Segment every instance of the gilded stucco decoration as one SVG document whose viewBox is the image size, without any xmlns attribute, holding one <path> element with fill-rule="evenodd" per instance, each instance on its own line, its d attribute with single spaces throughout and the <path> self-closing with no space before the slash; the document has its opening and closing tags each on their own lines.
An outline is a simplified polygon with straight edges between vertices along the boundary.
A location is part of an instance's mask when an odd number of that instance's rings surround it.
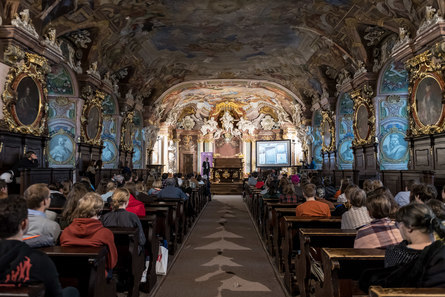
<svg viewBox="0 0 445 297">
<path fill-rule="evenodd" d="M 134 126 L 133 121 L 135 114 L 134 116 L 134 111 L 130 111 L 132 112 L 127 112 L 124 116 L 121 128 L 121 138 L 120 136 L 121 150 L 123 151 L 132 152 L 133 148 L 133 144 L 132 140 L 134 135 Z"/>
<path fill-rule="evenodd" d="M 47 114 L 48 110 L 46 80 L 46 75 L 50 70 L 47 59 L 39 55 L 26 52 L 16 46 L 10 45 L 5 51 L 4 55 L 6 61 L 12 64 L 6 77 L 5 88 L 2 94 L 3 108 L 3 112 L 4 116 L 3 123 L 9 130 L 16 133 L 31 134 L 38 136 L 47 135 Z"/>
<path fill-rule="evenodd" d="M 334 116 L 333 112 L 329 111 L 322 111 L 322 121 L 321 125 L 322 137 L 322 151 L 325 152 L 330 152 L 335 150 L 336 148 L 335 133 L 335 127 Z"/>
<path fill-rule="evenodd" d="M 98 90 L 93 90 L 92 86 L 85 86 L 82 90 L 82 97 L 85 101 L 82 112 L 81 121 L 81 141 L 85 143 L 96 145 L 101 145 L 101 134 L 103 126 L 103 110 L 102 103 L 105 98 L 105 93 Z"/>
<path fill-rule="evenodd" d="M 374 93 L 372 89 L 369 85 L 365 84 L 360 89 L 356 90 L 351 93 L 351 97 L 354 102 L 354 116 L 353 120 L 354 140 L 352 143 L 353 146 L 367 145 L 373 143 L 376 129 L 375 124 L 376 119 L 375 116 L 375 112 L 372 100 Z"/>
<path fill-rule="evenodd" d="M 445 83 L 443 79 L 445 67 L 445 42 L 435 44 L 431 49 L 416 56 L 405 63 L 406 67 L 410 74 L 409 91 L 411 95 L 410 102 L 408 106 L 409 120 L 409 125 L 408 136 L 414 136 L 441 133 L 445 132 Z"/>
</svg>

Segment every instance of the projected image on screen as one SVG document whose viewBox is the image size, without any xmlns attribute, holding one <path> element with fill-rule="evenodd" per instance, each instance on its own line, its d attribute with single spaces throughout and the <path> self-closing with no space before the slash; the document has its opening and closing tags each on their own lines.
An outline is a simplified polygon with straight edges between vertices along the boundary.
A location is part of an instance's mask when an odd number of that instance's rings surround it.
<svg viewBox="0 0 445 297">
<path fill-rule="evenodd" d="M 281 167 L 290 166 L 290 140 L 284 140 L 280 141 L 256 141 L 256 150 L 257 154 L 256 158 L 257 162 L 257 167 Z"/>
</svg>

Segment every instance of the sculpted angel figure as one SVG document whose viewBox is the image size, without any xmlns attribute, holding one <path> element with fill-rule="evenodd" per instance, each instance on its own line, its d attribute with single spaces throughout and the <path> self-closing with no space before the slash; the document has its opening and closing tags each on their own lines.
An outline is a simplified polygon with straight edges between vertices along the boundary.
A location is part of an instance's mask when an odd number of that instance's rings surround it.
<svg viewBox="0 0 445 297">
<path fill-rule="evenodd" d="M 228 111 L 225 111 L 225 112 L 222 118 L 221 119 L 223 125 L 223 129 L 226 131 L 228 131 L 232 132 L 233 130 L 233 121 L 234 119 Z"/>
<path fill-rule="evenodd" d="M 201 132 L 205 135 L 208 133 L 207 131 L 211 132 L 217 129 L 218 124 L 214 119 L 214 117 L 212 117 L 208 120 L 205 120 L 204 123 L 201 128 Z"/>
<path fill-rule="evenodd" d="M 250 135 L 253 135 L 254 133 L 255 128 L 256 128 L 254 124 L 251 122 L 243 118 L 241 118 L 238 123 L 237 126 L 239 130 L 243 131 L 247 130 Z"/>
</svg>

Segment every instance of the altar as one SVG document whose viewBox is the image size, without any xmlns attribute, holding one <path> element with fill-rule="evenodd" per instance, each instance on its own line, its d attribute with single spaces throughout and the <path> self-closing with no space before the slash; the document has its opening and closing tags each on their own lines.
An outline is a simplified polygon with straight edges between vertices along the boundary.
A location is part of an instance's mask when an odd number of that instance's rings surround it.
<svg viewBox="0 0 445 297">
<path fill-rule="evenodd" d="M 223 183 L 228 182 L 232 183 L 233 182 L 239 182 L 243 176 L 242 174 L 243 164 L 243 158 L 214 158 L 213 167 L 213 181 L 218 183 L 219 182 Z"/>
</svg>

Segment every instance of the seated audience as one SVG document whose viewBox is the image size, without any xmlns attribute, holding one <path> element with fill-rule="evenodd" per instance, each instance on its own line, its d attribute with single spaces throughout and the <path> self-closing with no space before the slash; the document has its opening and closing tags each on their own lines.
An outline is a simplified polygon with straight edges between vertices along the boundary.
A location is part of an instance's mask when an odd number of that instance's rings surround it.
<svg viewBox="0 0 445 297">
<path fill-rule="evenodd" d="M 409 180 L 409 181 L 405 183 L 405 187 L 404 191 L 400 191 L 399 194 L 398 192 L 394 198 L 396 202 L 399 206 L 400 207 L 404 206 L 410 203 L 410 195 L 411 187 L 415 184 L 414 180 Z"/>
<path fill-rule="evenodd" d="M 324 203 L 315 200 L 316 190 L 316 186 L 313 184 L 308 184 L 304 186 L 303 191 L 304 198 L 306 199 L 306 202 L 296 207 L 296 216 L 311 216 L 318 217 L 325 216 L 330 217 L 331 215 L 328 205 Z"/>
<path fill-rule="evenodd" d="M 380 191 L 375 195 L 375 191 L 369 195 L 366 200 L 366 206 L 370 216 L 373 220 L 368 224 L 358 230 L 354 244 L 354 248 L 385 248 L 391 245 L 397 244 L 402 241 L 402 237 L 400 231 L 395 224 L 389 217 L 393 211 L 393 207 L 390 196 L 385 191 Z"/>
<path fill-rule="evenodd" d="M 150 189 L 148 191 L 148 195 L 157 195 L 162 188 L 162 181 L 160 180 L 155 180 L 152 185 Z"/>
<path fill-rule="evenodd" d="M 29 224 L 28 218 L 27 203 L 23 198 L 17 197 L 11 198 L 0 199 L 0 284 L 20 286 L 29 284 L 42 283 L 45 288 L 45 296 L 50 297 L 70 296 L 71 297 L 79 296 L 79 292 L 74 288 L 66 288 L 62 290 L 55 265 L 45 253 L 37 249 L 33 249 L 21 241 Z"/>
<path fill-rule="evenodd" d="M 440 198 L 442 202 L 445 202 L 445 184 L 442 188 L 441 194 Z"/>
<path fill-rule="evenodd" d="M 182 173 L 177 173 L 176 177 L 177 179 L 177 185 L 178 187 L 182 187 L 183 181 L 182 177 Z"/>
<path fill-rule="evenodd" d="M 251 174 L 248 179 L 248 185 L 251 186 L 255 186 L 257 182 L 258 174 L 258 172 L 255 172 L 251 173 Z"/>
<path fill-rule="evenodd" d="M 278 186 L 278 182 L 275 180 L 273 180 L 269 182 L 268 187 L 266 193 L 261 197 L 266 198 L 279 198 L 280 195 L 279 194 L 277 190 Z"/>
<path fill-rule="evenodd" d="M 67 196 L 67 201 L 64 209 L 61 216 L 60 221 L 60 225 L 62 229 L 68 226 L 73 220 L 73 213 L 77 206 L 78 202 L 83 196 L 89 192 L 85 184 L 81 183 L 75 183 L 73 186 L 72 190 L 70 192 Z"/>
<path fill-rule="evenodd" d="M 332 215 L 332 211 L 336 210 L 334 204 L 330 201 L 325 199 L 325 188 L 323 187 L 317 187 L 316 191 L 316 195 L 315 200 L 323 203 L 327 204 L 331 212 L 331 217 Z M 298 199 L 298 196 L 297 197 Z"/>
<path fill-rule="evenodd" d="M 261 177 L 258 177 L 257 182 L 255 186 L 257 189 L 262 189 L 265 184 Z"/>
<path fill-rule="evenodd" d="M 110 274 L 110 270 L 114 268 L 117 263 L 117 251 L 115 246 L 113 233 L 108 229 L 103 226 L 98 217 L 103 207 L 103 201 L 99 194 L 90 192 L 83 196 L 79 201 L 73 213 L 73 221 L 68 227 L 64 229 L 60 237 L 60 242 L 61 246 L 88 246 L 99 247 L 105 245 L 108 247 L 108 253 L 106 266 Z"/>
<path fill-rule="evenodd" d="M 199 185 L 204 185 L 205 183 L 203 180 L 201 175 L 199 175 L 198 174 L 197 179 Z"/>
<path fill-rule="evenodd" d="M 294 188 L 292 184 L 288 183 L 283 186 L 282 192 L 279 196 L 279 201 L 282 203 L 297 203 L 298 201 L 298 199 L 295 193 L 294 192 Z"/>
<path fill-rule="evenodd" d="M 66 202 L 66 197 L 63 195 L 62 190 L 63 192 L 63 187 L 61 183 L 57 182 L 55 183 L 49 184 L 48 187 L 50 191 L 51 201 L 50 207 L 53 208 L 63 208 Z"/>
<path fill-rule="evenodd" d="M 335 193 L 334 198 L 337 199 L 338 202 L 346 202 L 346 198 L 345 197 L 341 198 L 340 197 L 340 201 L 338 201 L 340 195 L 344 193 L 348 185 L 352 183 L 351 182 L 349 178 L 344 178 L 342 179 L 341 180 L 340 189 Z"/>
<path fill-rule="evenodd" d="M 175 186 L 176 182 L 174 178 L 168 178 L 166 181 L 166 187 L 161 190 L 157 195 L 158 198 L 181 198 L 187 201 L 188 197 L 180 188 L 179 188 Z"/>
<path fill-rule="evenodd" d="M 420 184 L 416 184 L 412 186 L 410 194 L 410 203 L 416 202 L 419 203 L 424 203 L 429 200 L 434 198 L 431 192 L 432 191 L 429 191 L 426 185 L 422 183 Z"/>
<path fill-rule="evenodd" d="M 418 203 L 412 203 L 399 209 L 396 215 L 396 221 L 398 222 L 404 241 L 399 244 L 387 248 L 385 255 L 385 269 L 371 269 L 366 271 L 362 276 L 360 280 L 360 287 L 366 292 L 370 285 L 378 285 L 384 287 L 445 287 L 445 247 L 442 240 L 434 241 L 432 236 L 435 231 L 441 238 L 445 238 L 445 228 L 440 221 L 426 205 Z"/>
<path fill-rule="evenodd" d="M 122 187 L 128 190 L 130 194 L 129 202 L 126 208 L 126 210 L 135 214 L 139 217 L 143 217 L 146 215 L 144 203 L 136 199 L 137 194 L 136 187 L 135 183 L 131 182 L 126 182 L 124 186 Z"/>
<path fill-rule="evenodd" d="M 338 204 L 335 206 L 335 210 L 331 213 L 333 216 L 341 216 L 348 210 L 350 206 L 349 202 L 350 198 L 350 192 L 354 189 L 360 188 L 358 186 L 351 183 L 346 188 L 344 193 L 343 194 L 346 200 L 340 204 Z M 341 195 L 339 198 L 340 199 Z"/>
<path fill-rule="evenodd" d="M 116 183 L 113 181 L 109 181 L 106 185 L 106 192 L 103 194 L 101 194 L 101 197 L 104 202 L 108 202 L 108 199 L 111 198 L 112 194 L 113 194 L 117 187 Z"/>
<path fill-rule="evenodd" d="M 342 215 L 341 224 L 341 229 L 357 229 L 362 227 L 365 225 L 369 224 L 372 220 L 365 205 L 366 201 L 366 195 L 365 191 L 357 187 L 351 190 L 348 195 L 349 199 L 350 208 Z"/>
<path fill-rule="evenodd" d="M 66 180 L 61 183 L 62 185 L 62 195 L 63 193 L 64 197 L 68 197 L 67 196 L 72 189 L 73 185 L 72 181 L 70 180 Z"/>
<path fill-rule="evenodd" d="M 365 179 L 367 180 L 364 180 L 363 185 L 363 190 L 365 191 L 366 195 L 369 195 L 373 190 L 374 192 L 373 184 L 373 180 L 369 179 Z"/>
<path fill-rule="evenodd" d="M 139 201 L 143 202 L 144 203 L 150 203 L 154 202 L 155 198 L 147 194 L 146 187 L 143 181 L 140 181 L 136 183 L 136 196 L 135 198 Z"/>
<path fill-rule="evenodd" d="M 24 241 L 32 247 L 53 246 L 59 237 L 61 229 L 59 224 L 47 218 L 45 212 L 49 207 L 51 202 L 50 191 L 46 185 L 47 184 L 34 184 L 27 188 L 24 193 L 24 197 L 27 203 L 28 209 L 28 215 L 29 225 L 27 230 L 24 235 Z"/>
<path fill-rule="evenodd" d="M 127 189 L 123 188 L 115 190 L 111 198 L 111 205 L 112 211 L 107 213 L 100 218 L 100 222 L 101 221 L 105 227 L 129 227 L 138 228 L 139 236 L 139 241 L 140 251 L 142 251 L 145 244 L 146 240 L 140 219 L 133 213 L 126 211 L 126 207 L 128 206 L 130 197 L 130 193 Z"/>
</svg>

